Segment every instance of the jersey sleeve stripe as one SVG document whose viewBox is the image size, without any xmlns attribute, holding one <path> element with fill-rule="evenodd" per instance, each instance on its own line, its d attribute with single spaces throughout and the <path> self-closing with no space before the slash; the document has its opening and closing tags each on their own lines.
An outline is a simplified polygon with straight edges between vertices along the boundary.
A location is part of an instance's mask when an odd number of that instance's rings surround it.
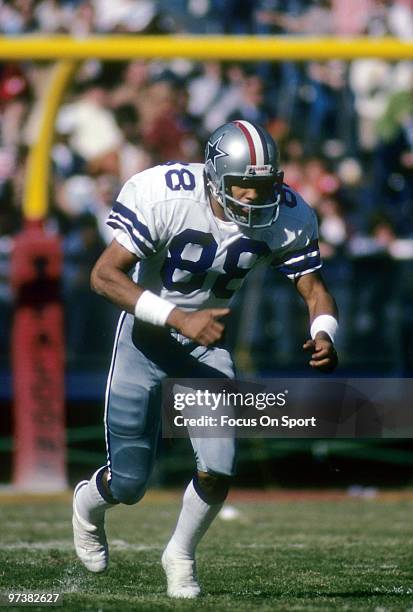
<svg viewBox="0 0 413 612">
<path fill-rule="evenodd" d="M 109 216 L 109 220 L 113 220 L 118 222 L 122 224 L 128 231 L 134 235 L 136 239 L 146 245 L 147 248 L 153 252 L 155 251 L 153 245 L 147 240 L 137 231 L 133 225 L 132 221 L 124 217 L 119 213 L 115 213 L 112 211 Z"/>
<path fill-rule="evenodd" d="M 307 254 L 298 256 L 299 257 L 294 257 L 284 262 L 284 265 L 287 265 L 294 264 L 303 260 L 310 257 L 314 257 L 319 255 L 319 252 L 320 251 L 316 250 Z"/>
<path fill-rule="evenodd" d="M 298 278 L 304 275 L 315 271 L 321 268 L 322 267 L 322 263 L 321 261 L 318 265 L 304 270 L 300 272 L 291 273 L 285 274 L 289 279 L 293 280 Z"/>
<path fill-rule="evenodd" d="M 318 239 L 315 239 L 311 241 L 310 240 L 309 244 L 302 248 L 291 252 L 285 255 L 283 259 L 275 257 L 272 262 L 272 266 L 276 267 L 286 264 L 292 260 L 297 260 L 297 258 L 317 252 L 318 254 L 319 250 Z"/>
<path fill-rule="evenodd" d="M 277 270 L 288 276 L 290 274 L 300 273 L 310 267 L 314 269 L 314 266 L 319 266 L 321 262 L 320 256 L 318 252 L 316 255 L 310 258 L 307 257 L 305 260 L 294 263 L 293 264 L 277 266 Z"/>
<path fill-rule="evenodd" d="M 149 256 L 153 254 L 155 250 L 147 248 L 146 244 L 137 238 L 133 229 L 124 223 L 119 220 L 114 218 L 112 216 L 108 219 L 107 224 L 114 229 L 120 229 L 126 232 L 134 244 L 141 253 L 145 256 Z"/>
<path fill-rule="evenodd" d="M 112 212 L 117 213 L 128 219 L 137 230 L 138 230 L 142 237 L 154 246 L 155 246 L 155 242 L 152 238 L 150 233 L 148 227 L 138 219 L 136 213 L 131 210 L 120 202 L 116 201 L 113 207 Z"/>
<path fill-rule="evenodd" d="M 139 233 L 133 226 L 131 222 L 123 217 L 119 214 L 112 212 L 109 217 L 108 225 L 110 225 L 109 221 L 115 221 L 126 230 L 135 241 L 140 243 L 144 245 L 147 250 L 152 253 L 155 251 L 154 247 L 145 239 Z"/>
</svg>

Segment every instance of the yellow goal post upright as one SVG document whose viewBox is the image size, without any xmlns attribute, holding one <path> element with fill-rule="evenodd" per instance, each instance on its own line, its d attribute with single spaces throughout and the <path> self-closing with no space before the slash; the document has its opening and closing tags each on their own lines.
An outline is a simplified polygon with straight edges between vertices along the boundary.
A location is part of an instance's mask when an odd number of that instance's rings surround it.
<svg viewBox="0 0 413 612">
<path fill-rule="evenodd" d="M 304 61 L 337 59 L 350 60 L 362 57 L 381 58 L 390 61 L 413 58 L 413 42 L 387 38 L 351 38 L 347 39 L 302 37 L 242 36 L 93 36 L 79 40 L 63 35 L 56 36 L 0 37 L 0 60 L 56 62 L 43 96 L 41 117 L 37 137 L 29 152 L 23 204 L 24 228 L 16 238 L 12 259 L 12 283 L 15 291 L 16 303 L 12 337 L 12 369 L 14 396 L 14 456 L 13 485 L 24 490 L 61 490 L 67 486 L 64 420 L 64 358 L 63 313 L 59 293 L 62 254 L 59 239 L 44 232 L 44 222 L 48 215 L 50 179 L 50 157 L 53 141 L 55 116 L 78 62 L 92 58 L 114 61 L 126 61 L 134 58 L 153 59 L 172 59 L 178 57 L 201 61 L 211 60 L 254 61 Z"/>
</svg>

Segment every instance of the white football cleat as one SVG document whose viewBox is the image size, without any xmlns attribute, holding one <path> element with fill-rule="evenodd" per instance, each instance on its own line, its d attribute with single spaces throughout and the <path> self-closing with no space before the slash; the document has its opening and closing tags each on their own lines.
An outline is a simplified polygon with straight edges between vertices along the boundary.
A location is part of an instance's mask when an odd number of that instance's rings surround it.
<svg viewBox="0 0 413 612">
<path fill-rule="evenodd" d="M 73 516 L 72 520 L 75 549 L 78 557 L 88 570 L 96 573 L 104 571 L 107 567 L 108 563 L 108 545 L 104 528 L 104 514 L 98 524 L 91 524 L 80 516 L 76 506 L 76 496 L 79 490 L 89 482 L 86 480 L 78 483 L 74 491 L 73 502 Z"/>
<path fill-rule="evenodd" d="M 167 546 L 162 556 L 161 562 L 167 578 L 167 593 L 170 598 L 185 598 L 190 599 L 199 597 L 201 590 L 196 578 L 196 569 L 195 560 L 180 559 L 172 555 Z"/>
</svg>

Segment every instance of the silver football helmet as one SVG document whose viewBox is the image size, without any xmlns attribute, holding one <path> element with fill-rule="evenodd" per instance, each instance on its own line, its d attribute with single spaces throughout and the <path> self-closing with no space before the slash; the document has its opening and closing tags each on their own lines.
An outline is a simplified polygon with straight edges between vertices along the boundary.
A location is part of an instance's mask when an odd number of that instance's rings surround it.
<svg viewBox="0 0 413 612">
<path fill-rule="evenodd" d="M 210 137 L 207 143 L 205 153 L 205 170 L 207 186 L 213 198 L 223 207 L 227 219 L 245 227 L 254 228 L 261 228 L 271 226 L 278 218 L 281 195 L 281 187 L 283 180 L 283 172 L 279 170 L 279 152 L 276 144 L 268 132 L 260 126 L 252 122 L 241 120 L 237 120 L 219 127 Z M 260 197 L 254 203 L 242 202 L 233 196 L 232 187 L 256 188 Z"/>
</svg>

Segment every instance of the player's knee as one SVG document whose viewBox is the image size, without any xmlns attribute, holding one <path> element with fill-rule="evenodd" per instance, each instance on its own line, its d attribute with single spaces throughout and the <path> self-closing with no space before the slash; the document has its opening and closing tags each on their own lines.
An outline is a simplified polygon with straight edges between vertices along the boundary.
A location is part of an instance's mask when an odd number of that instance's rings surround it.
<svg viewBox="0 0 413 612">
<path fill-rule="evenodd" d="M 197 491 L 200 496 L 206 503 L 211 504 L 223 503 L 227 497 L 231 481 L 231 477 L 225 475 L 198 471 L 196 481 Z"/>
<path fill-rule="evenodd" d="M 137 503 L 144 495 L 147 487 L 148 481 L 152 472 L 154 457 L 154 447 L 149 444 L 149 440 L 136 440 L 125 438 L 120 438 L 120 436 L 112 436 L 111 441 L 111 451 L 110 455 L 111 465 L 111 473 L 110 490 L 115 499 L 122 503 L 130 505 Z"/>
<path fill-rule="evenodd" d="M 147 477 L 135 478 L 125 478 L 113 476 L 110 485 L 110 491 L 114 498 L 119 502 L 127 505 L 131 505 L 135 504 L 141 500 L 146 492 L 147 484 Z"/>
</svg>

